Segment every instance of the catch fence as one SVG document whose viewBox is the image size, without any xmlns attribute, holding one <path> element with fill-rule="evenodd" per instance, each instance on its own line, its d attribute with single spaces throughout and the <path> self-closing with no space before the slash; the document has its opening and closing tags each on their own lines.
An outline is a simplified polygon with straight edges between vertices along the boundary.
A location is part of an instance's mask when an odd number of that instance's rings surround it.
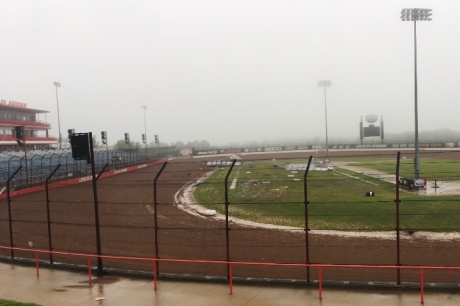
<svg viewBox="0 0 460 306">
<path fill-rule="evenodd" d="M 46 151 L 36 150 L 25 153 L 23 152 L 8 152 L 0 153 L 0 194 L 4 193 L 5 183 L 14 171 L 21 165 L 21 171 L 11 180 L 10 185 L 11 189 L 22 189 L 45 184 L 46 179 L 53 171 L 57 165 L 61 165 L 51 178 L 52 182 L 67 180 L 67 179 L 91 175 L 91 166 L 85 161 L 72 159 L 72 154 L 70 150 L 50 150 Z M 139 164 L 146 163 L 162 159 L 163 158 L 178 156 L 177 147 L 163 147 L 159 148 L 112 150 L 98 149 L 94 151 L 94 160 L 97 173 L 106 165 L 108 165 L 107 170 L 120 169 Z"/>
<path fill-rule="evenodd" d="M 411 189 L 414 167 L 410 153 L 385 152 L 375 155 L 333 155 L 329 164 L 321 155 L 289 157 L 280 155 L 275 158 L 253 160 L 249 155 L 231 163 L 219 161 L 223 157 L 177 159 L 99 180 L 56 189 L 46 191 L 3 199 L 0 212 L 0 245 L 23 248 L 31 241 L 36 248 L 67 252 L 82 252 L 103 256 L 153 257 L 158 260 L 157 273 L 227 278 L 230 272 L 227 265 L 180 264 L 166 259 L 200 260 L 234 262 L 277 263 L 281 265 L 236 265 L 232 272 L 235 277 L 286 280 L 319 280 L 318 269 L 310 269 L 311 265 L 339 265 L 334 269 L 327 269 L 321 276 L 325 282 L 379 282 L 395 284 L 419 282 L 417 269 L 374 269 L 368 266 L 420 267 L 425 266 L 459 267 L 460 244 L 458 219 L 460 212 L 458 203 L 460 191 L 459 177 L 460 156 L 458 152 L 422 152 L 421 157 L 421 178 L 413 184 L 423 182 L 424 186 Z M 143 262 L 123 262 L 105 258 L 96 264 L 101 271 L 105 268 L 151 271 L 151 264 Z M 433 283 L 458 284 L 460 279 L 457 271 L 426 270 L 426 277 Z M 41 261 L 79 263 L 57 253 L 52 259 L 41 253 Z M 3 250 L 2 255 L 13 258 L 31 256 L 20 251 L 9 254 Z M 344 266 L 362 265 L 361 269 L 348 269 Z M 303 270 L 288 264 L 305 265 Z"/>
</svg>

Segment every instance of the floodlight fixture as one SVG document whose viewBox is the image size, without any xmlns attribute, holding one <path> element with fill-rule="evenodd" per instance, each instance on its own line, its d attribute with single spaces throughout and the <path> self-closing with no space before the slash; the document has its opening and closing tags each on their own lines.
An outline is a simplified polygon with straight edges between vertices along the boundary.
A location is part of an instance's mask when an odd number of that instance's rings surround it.
<svg viewBox="0 0 460 306">
<path fill-rule="evenodd" d="M 325 87 L 332 86 L 332 82 L 329 80 L 320 80 L 322 81 L 318 81 L 318 86 L 321 87 Z"/>
<path fill-rule="evenodd" d="M 420 8 L 411 8 L 407 9 L 402 9 L 400 17 L 402 21 L 431 21 L 432 11 L 432 9 Z"/>
</svg>

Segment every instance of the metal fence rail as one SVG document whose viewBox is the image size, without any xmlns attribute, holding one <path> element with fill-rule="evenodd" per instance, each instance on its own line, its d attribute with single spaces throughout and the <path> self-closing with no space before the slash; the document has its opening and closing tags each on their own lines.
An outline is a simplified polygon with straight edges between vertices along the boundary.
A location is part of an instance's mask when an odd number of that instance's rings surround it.
<svg viewBox="0 0 460 306">
<path fill-rule="evenodd" d="M 420 291 L 420 303 L 424 304 L 425 289 L 429 280 L 425 276 L 425 272 L 430 270 L 445 271 L 453 271 L 457 273 L 460 271 L 460 267 L 419 266 L 403 267 L 397 266 L 357 265 L 311 264 L 297 264 L 275 263 L 246 262 L 202 260 L 198 259 L 190 260 L 175 258 L 167 258 L 169 259 L 148 257 L 144 258 L 127 256 L 98 256 L 90 254 L 63 252 L 52 252 L 45 250 L 31 248 L 27 249 L 0 246 L 0 249 L 20 251 L 27 253 L 33 253 L 34 257 L 36 273 L 36 277 L 40 278 L 40 265 L 39 254 L 46 254 L 50 256 L 54 254 L 69 257 L 86 258 L 86 264 L 88 276 L 88 282 L 91 286 L 93 277 L 92 266 L 92 261 L 100 259 L 120 261 L 135 261 L 150 262 L 152 267 L 153 287 L 155 291 L 158 289 L 158 273 L 157 268 L 159 262 L 167 263 L 186 264 L 219 265 L 224 265 L 229 267 L 228 284 L 229 282 L 229 294 L 233 294 L 233 289 L 234 279 L 233 268 L 237 266 L 247 267 L 256 266 L 279 267 L 283 268 L 292 267 L 299 269 L 313 268 L 317 270 L 318 277 L 315 281 L 318 287 L 318 299 L 323 300 L 323 271 L 326 269 L 347 269 L 356 270 L 363 269 L 386 270 L 407 270 L 418 271 L 420 280 L 412 285 L 419 285 Z"/>
</svg>

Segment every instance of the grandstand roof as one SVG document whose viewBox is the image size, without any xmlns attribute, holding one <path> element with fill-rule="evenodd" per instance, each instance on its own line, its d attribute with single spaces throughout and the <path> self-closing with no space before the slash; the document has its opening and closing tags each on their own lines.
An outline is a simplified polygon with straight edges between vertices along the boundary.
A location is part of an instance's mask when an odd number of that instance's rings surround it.
<svg viewBox="0 0 460 306">
<path fill-rule="evenodd" d="M 0 112 L 3 111 L 7 110 L 8 111 L 14 111 L 30 113 L 50 113 L 48 112 L 50 111 L 27 108 L 12 107 L 10 106 L 0 105 Z"/>
</svg>

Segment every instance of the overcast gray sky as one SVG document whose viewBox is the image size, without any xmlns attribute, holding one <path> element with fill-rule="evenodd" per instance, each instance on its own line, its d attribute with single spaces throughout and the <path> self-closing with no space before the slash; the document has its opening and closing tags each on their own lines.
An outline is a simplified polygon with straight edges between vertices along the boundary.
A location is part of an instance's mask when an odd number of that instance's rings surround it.
<svg viewBox="0 0 460 306">
<path fill-rule="evenodd" d="M 123 133 L 129 132 L 133 140 L 140 141 L 144 128 L 144 111 L 142 106 L 146 104 L 147 132 L 150 142 L 157 133 L 164 142 L 207 140 L 214 145 L 237 142 L 325 137 L 324 92 L 318 85 L 318 80 L 332 80 L 332 86 L 327 91 L 328 127 L 329 137 L 359 137 L 358 127 L 361 115 L 374 114 L 383 115 L 386 133 L 414 130 L 414 22 L 402 22 L 400 16 L 401 8 L 433 8 L 433 21 L 417 23 L 419 99 L 419 131 L 448 128 L 458 130 L 460 91 L 460 0 L 431 1 L 417 0 L 332 0 L 310 1 L 230 0 L 88 1 L 40 1 L 2 0 L 0 4 L 1 20 L 0 43 L 0 99 L 24 102 L 31 108 L 50 110 L 47 119 L 52 125 L 52 135 L 58 136 L 54 80 L 60 82 L 59 97 L 61 132 L 65 137 L 69 128 L 75 128 L 77 132 L 94 132 L 100 140 L 100 130 L 108 130 L 109 144 L 123 138 Z"/>
</svg>

